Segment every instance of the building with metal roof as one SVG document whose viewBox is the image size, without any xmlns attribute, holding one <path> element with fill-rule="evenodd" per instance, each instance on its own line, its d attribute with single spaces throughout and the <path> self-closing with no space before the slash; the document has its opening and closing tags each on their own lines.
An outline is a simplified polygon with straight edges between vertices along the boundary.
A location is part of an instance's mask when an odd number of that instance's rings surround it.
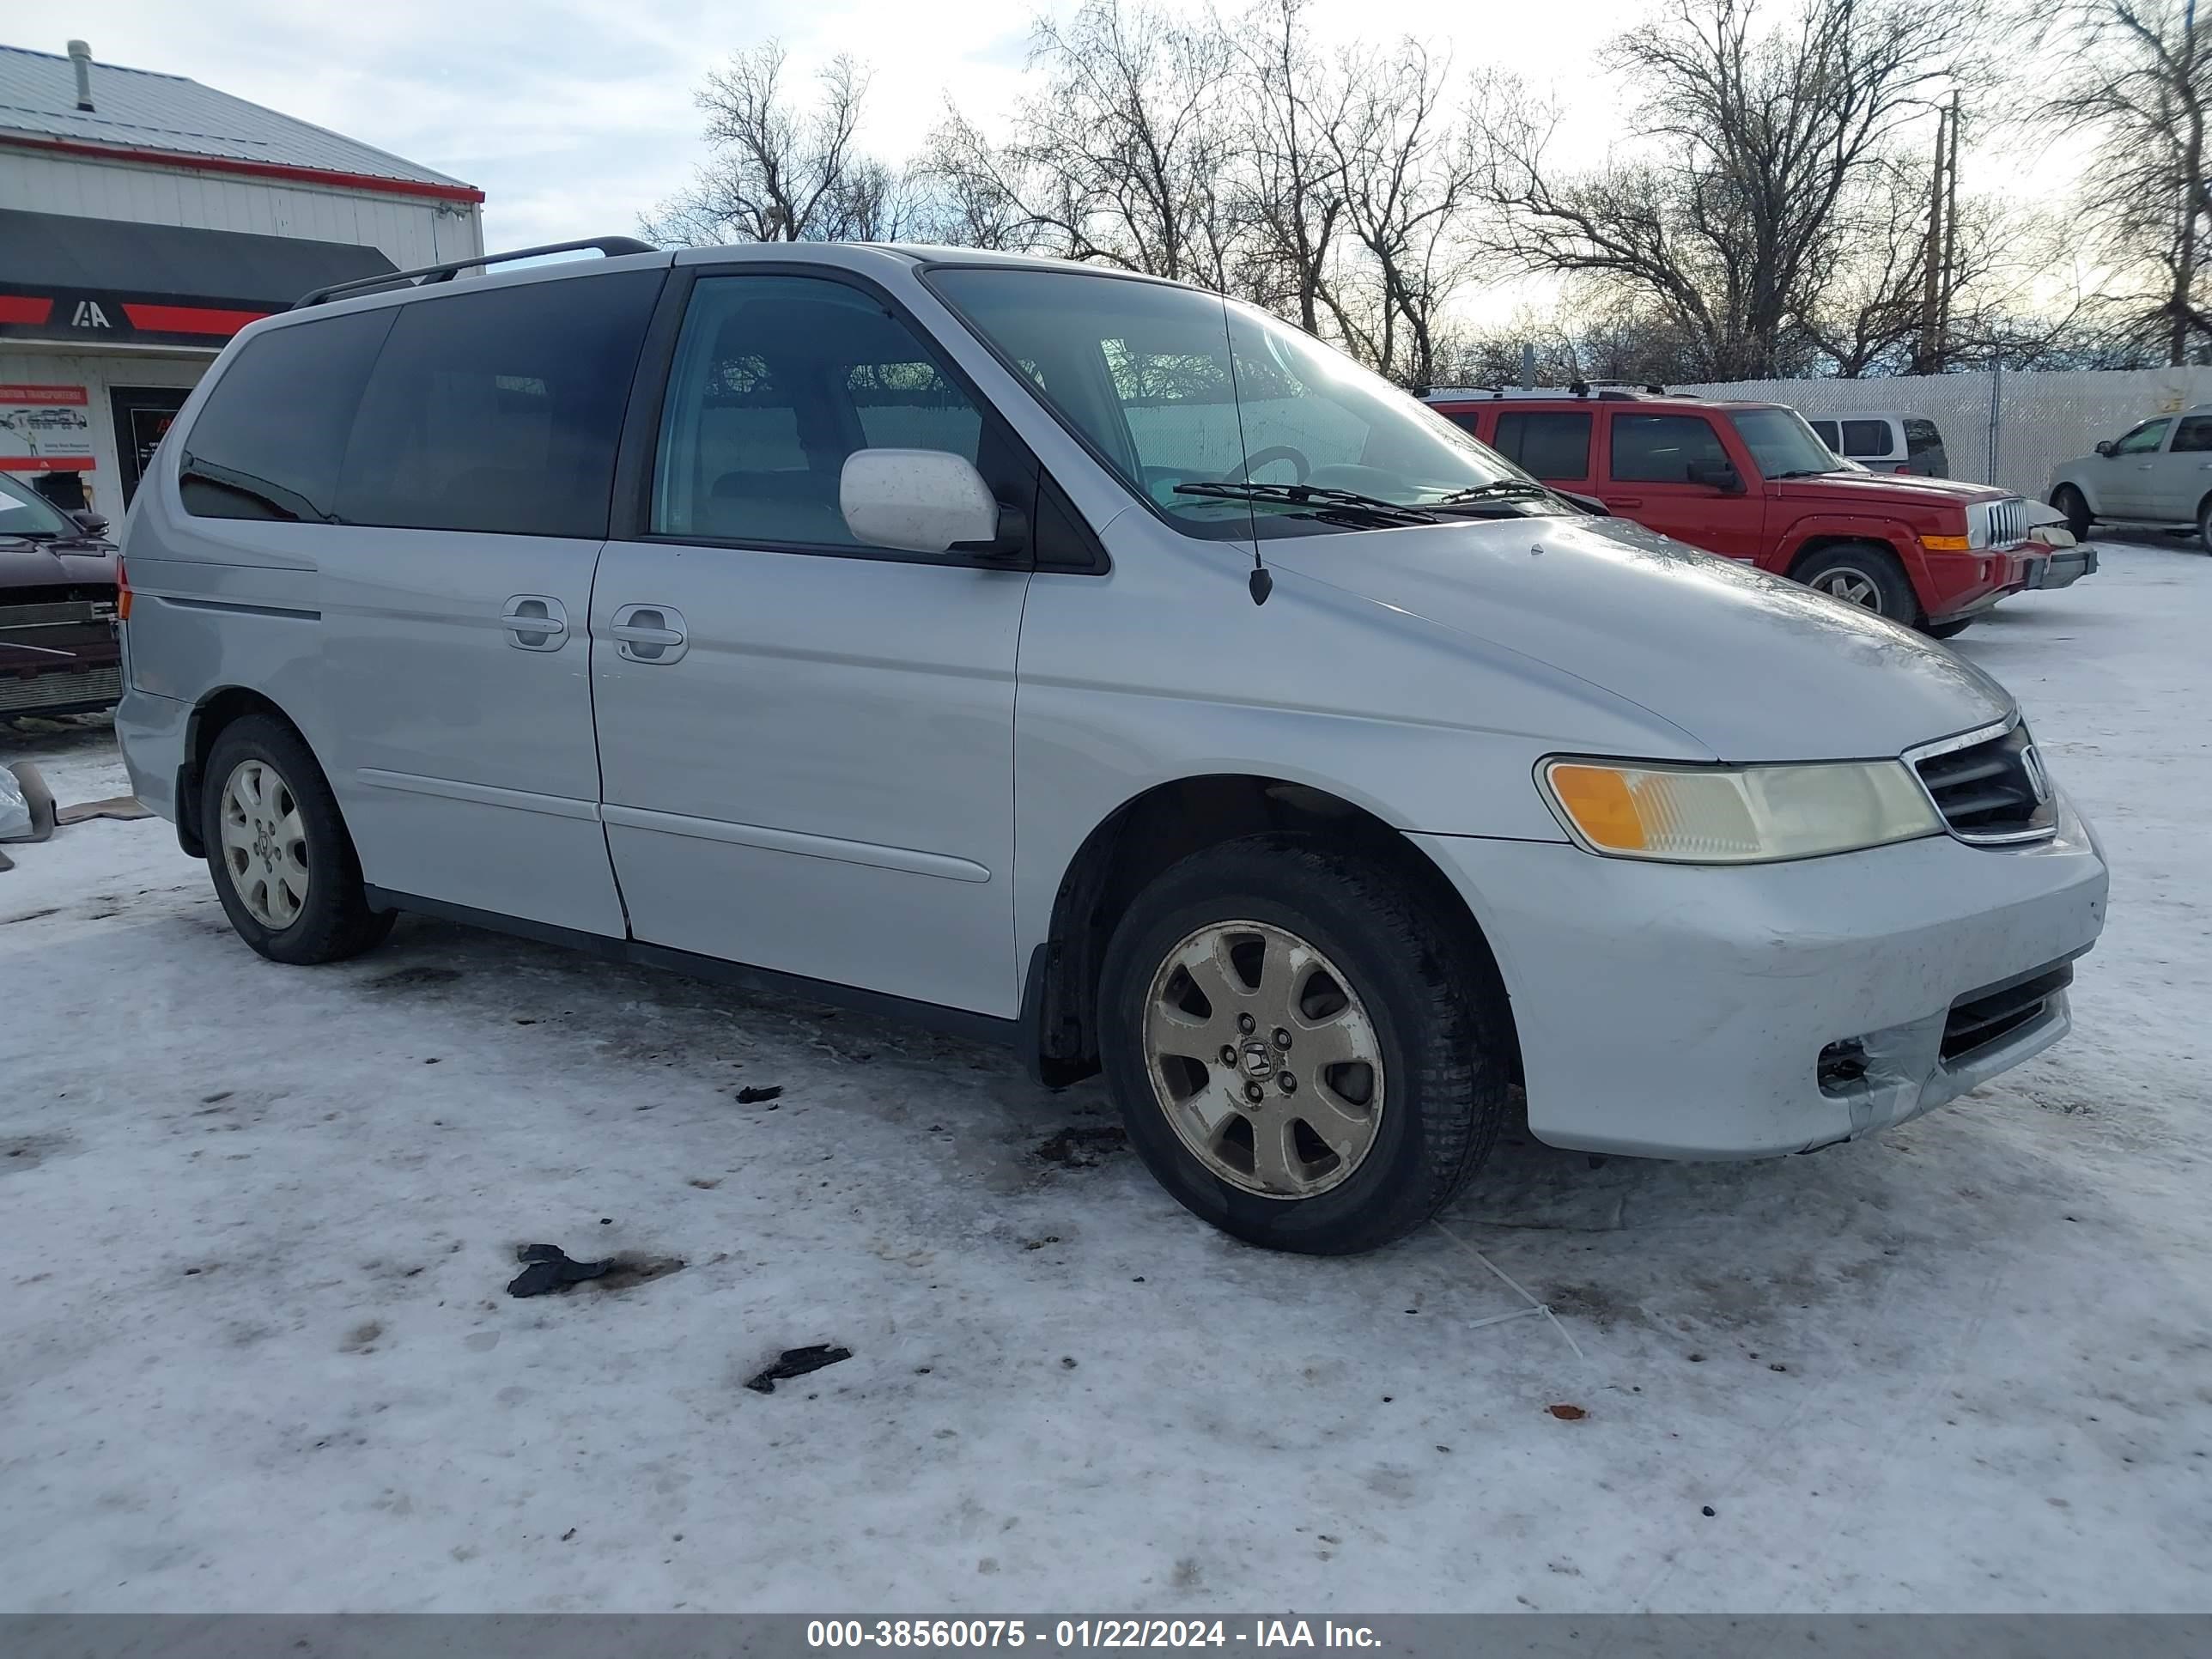
<svg viewBox="0 0 2212 1659">
<path fill-rule="evenodd" d="M 0 468 L 28 478 L 56 500 L 118 517 L 155 444 L 209 360 L 246 323 L 327 284 L 481 254 L 481 189 L 378 148 L 175 75 L 97 62 L 82 41 L 63 54 L 0 45 Z"/>
</svg>

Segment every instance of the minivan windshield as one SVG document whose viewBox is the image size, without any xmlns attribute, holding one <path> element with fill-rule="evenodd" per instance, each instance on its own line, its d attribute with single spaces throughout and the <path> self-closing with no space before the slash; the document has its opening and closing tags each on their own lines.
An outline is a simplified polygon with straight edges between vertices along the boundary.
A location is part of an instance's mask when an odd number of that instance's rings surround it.
<svg viewBox="0 0 2212 1659">
<path fill-rule="evenodd" d="M 1289 324 L 1216 295 L 1156 282 L 1032 267 L 939 267 L 929 283 L 1000 359 L 1030 380 L 1046 405 L 1155 510 L 1187 534 L 1208 538 L 1267 537 L 1403 523 L 1435 514 L 1576 512 L 1499 455 L 1396 387 Z"/>
<path fill-rule="evenodd" d="M 1732 410 L 1729 418 L 1753 455 L 1761 476 L 1769 479 L 1803 477 L 1846 470 L 1837 455 L 1795 410 L 1778 406 L 1766 406 Z"/>
</svg>

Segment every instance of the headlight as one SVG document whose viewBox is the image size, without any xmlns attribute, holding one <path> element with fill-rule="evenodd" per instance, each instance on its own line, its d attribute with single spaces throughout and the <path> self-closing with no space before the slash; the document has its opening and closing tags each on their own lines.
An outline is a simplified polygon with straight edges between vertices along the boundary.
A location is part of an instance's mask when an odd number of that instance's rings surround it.
<svg viewBox="0 0 2212 1659">
<path fill-rule="evenodd" d="M 1863 848 L 1942 832 L 1944 826 L 1926 793 L 1903 763 L 1895 761 L 1744 767 L 1692 767 L 1559 759 L 1544 763 L 1539 774 L 1564 823 L 1587 849 L 1605 855 L 1690 863 L 1724 864 L 1790 860 Z"/>
</svg>

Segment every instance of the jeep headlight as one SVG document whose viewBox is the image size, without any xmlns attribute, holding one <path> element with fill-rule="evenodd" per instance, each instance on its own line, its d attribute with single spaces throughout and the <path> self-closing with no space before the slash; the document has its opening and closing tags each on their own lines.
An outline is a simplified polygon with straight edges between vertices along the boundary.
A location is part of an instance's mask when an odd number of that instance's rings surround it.
<svg viewBox="0 0 2212 1659">
<path fill-rule="evenodd" d="M 1742 863 L 1798 859 L 1864 848 L 1942 832 L 1944 826 L 1932 802 L 1906 765 L 1898 761 L 1748 766 L 1686 766 L 1561 758 L 1543 763 L 1538 775 L 1563 823 L 1585 849 L 1609 856 L 1701 864 Z"/>
</svg>

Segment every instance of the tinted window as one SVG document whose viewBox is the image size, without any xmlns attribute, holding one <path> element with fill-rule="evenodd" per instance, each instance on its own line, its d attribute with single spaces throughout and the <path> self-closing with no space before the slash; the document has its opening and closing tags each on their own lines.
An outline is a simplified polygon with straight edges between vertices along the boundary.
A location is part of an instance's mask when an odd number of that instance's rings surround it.
<svg viewBox="0 0 2212 1659">
<path fill-rule="evenodd" d="M 1696 462 L 1725 462 L 1729 456 L 1709 421 L 1703 416 L 1666 414 L 1631 414 L 1615 412 L 1612 422 L 1611 476 L 1615 481 L 1688 483 L 1689 467 Z"/>
<path fill-rule="evenodd" d="M 1832 452 L 1840 453 L 1840 439 L 1837 422 L 1832 420 L 1813 420 L 1809 423 L 1814 432 Z"/>
<path fill-rule="evenodd" d="M 398 527 L 599 538 L 606 535 L 614 456 L 642 333 L 665 273 L 647 270 L 548 281 L 402 305 L 368 386 L 338 491 L 338 517 L 346 522 Z"/>
<path fill-rule="evenodd" d="M 2170 447 L 2171 452 L 2200 452 L 2212 449 L 2212 416 L 2192 416 L 2183 418 L 2177 428 Z"/>
<path fill-rule="evenodd" d="M 1510 411 L 1500 414 L 1494 447 L 1539 479 L 1574 481 L 1589 477 L 1592 416 L 1586 413 L 1565 412 Z"/>
<path fill-rule="evenodd" d="M 179 482 L 185 511 L 200 517 L 327 521 L 333 516 L 338 478 L 347 441 L 377 351 L 392 325 L 392 312 L 376 310 L 283 327 L 248 342 L 215 385 L 185 439 Z"/>
<path fill-rule="evenodd" d="M 1941 455 L 1943 450 L 1943 439 L 1939 429 L 1931 420 L 1911 418 L 1903 422 L 1908 454 L 1916 459 L 1931 453 Z"/>
<path fill-rule="evenodd" d="M 2119 440 L 2114 447 L 2114 454 L 2130 454 L 2155 452 L 2159 447 L 2170 422 L 2163 417 L 2148 422 L 2133 429 Z"/>
<path fill-rule="evenodd" d="M 908 325 L 866 293 L 833 281 L 805 277 L 738 276 L 701 279 L 689 303 L 666 396 L 659 437 L 651 527 L 656 534 L 834 546 L 862 546 L 846 526 L 839 503 L 842 466 L 849 454 L 866 447 L 923 448 L 960 454 L 1000 487 L 999 468 L 986 459 L 985 422 L 976 405 Z"/>
<path fill-rule="evenodd" d="M 1842 453 L 1853 458 L 1882 457 L 1891 453 L 1892 436 L 1888 422 L 1879 420 L 1845 420 L 1841 422 Z"/>
</svg>

